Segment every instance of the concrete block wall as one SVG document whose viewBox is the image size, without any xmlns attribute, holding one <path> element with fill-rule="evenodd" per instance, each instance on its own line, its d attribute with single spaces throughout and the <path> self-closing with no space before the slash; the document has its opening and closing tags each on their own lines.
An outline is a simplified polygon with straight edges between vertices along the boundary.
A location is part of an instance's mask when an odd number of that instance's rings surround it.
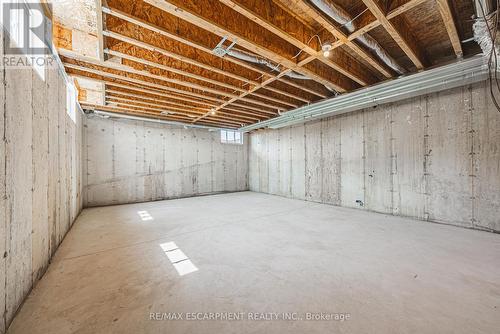
<svg viewBox="0 0 500 334">
<path fill-rule="evenodd" d="M 205 129 L 193 129 L 151 122 L 113 118 L 105 119 L 95 116 L 85 117 L 84 144 L 85 206 L 97 206 L 150 201 L 222 192 L 239 191 L 248 190 L 248 182 L 247 137 L 244 138 L 244 145 L 221 144 L 219 132 Z"/>
<path fill-rule="evenodd" d="M 339 116 L 276 130 L 261 130 L 251 134 L 249 148 L 249 190 L 311 201 L 356 208 L 473 228 L 500 232 L 500 113 L 494 107 L 489 96 L 487 82 L 423 96 Z"/>
<path fill-rule="evenodd" d="M 67 84 L 63 72 L 56 68 L 46 69 L 44 79 L 33 69 L 8 69 L 0 68 L 0 287 L 0 333 L 4 333 L 19 306 L 32 288 L 44 273 L 52 256 L 82 208 L 81 156 L 82 134 L 82 113 L 76 109 L 75 121 L 68 115 L 66 95 Z M 0 56 L 3 56 L 3 44 L 0 44 Z M 4 42 L 0 35 L 0 43 Z"/>
</svg>

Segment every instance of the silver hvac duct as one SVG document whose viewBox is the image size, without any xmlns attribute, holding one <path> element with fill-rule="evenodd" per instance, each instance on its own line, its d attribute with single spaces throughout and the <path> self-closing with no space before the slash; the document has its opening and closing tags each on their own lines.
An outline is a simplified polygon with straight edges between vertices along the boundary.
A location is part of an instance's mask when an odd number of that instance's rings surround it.
<svg viewBox="0 0 500 334">
<path fill-rule="evenodd" d="M 326 0 L 310 0 L 313 4 L 325 14 L 343 26 L 351 33 L 355 31 L 356 27 L 351 16 L 342 8 Z M 406 72 L 406 70 L 397 64 L 395 60 L 387 53 L 377 41 L 367 34 L 364 34 L 356 38 L 368 48 L 374 51 L 381 60 L 398 73 L 402 74 Z"/>
<path fill-rule="evenodd" d="M 280 72 L 279 65 L 276 65 L 267 59 L 250 53 L 238 50 L 232 49 L 228 51 L 227 50 L 227 54 L 238 59 L 253 63 L 260 64 L 264 65 L 270 68 L 274 71 Z M 299 73 L 292 71 L 285 74 L 285 75 L 291 78 L 305 80 L 310 80 L 310 78 Z"/>
<path fill-rule="evenodd" d="M 96 115 L 105 118 L 120 118 L 134 120 L 171 125 L 176 126 L 181 126 L 186 128 L 205 129 L 212 131 L 220 130 L 224 130 L 227 128 L 219 127 L 215 127 L 186 123 L 173 121 L 169 121 L 155 118 L 149 118 L 145 117 L 135 116 L 112 112 L 102 111 L 97 108 L 94 110 L 90 110 L 90 112 L 86 112 L 87 115 Z M 234 129 L 230 129 L 228 130 L 235 131 Z"/>
</svg>

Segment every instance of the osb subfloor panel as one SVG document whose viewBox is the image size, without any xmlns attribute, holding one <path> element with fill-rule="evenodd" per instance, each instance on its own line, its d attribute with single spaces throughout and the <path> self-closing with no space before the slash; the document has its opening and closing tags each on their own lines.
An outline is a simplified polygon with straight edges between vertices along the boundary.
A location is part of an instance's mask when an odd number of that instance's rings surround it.
<svg viewBox="0 0 500 334">
<path fill-rule="evenodd" d="M 89 209 L 84 211 L 64 241 L 48 271 L 29 297 L 11 326 L 10 333 L 333 333 L 495 333 L 500 326 L 500 235 L 337 207 L 249 192 Z M 243 312 L 242 321 L 149 320 L 152 312 L 177 313 L 185 319 L 188 312 Z M 173 241 L 198 270 L 181 276 L 161 246 Z M 350 313 L 348 321 L 305 321 L 306 312 Z M 248 320 L 249 312 L 277 312 L 278 320 Z M 298 312 L 290 315 L 302 320 L 282 321 L 282 312 Z"/>
</svg>

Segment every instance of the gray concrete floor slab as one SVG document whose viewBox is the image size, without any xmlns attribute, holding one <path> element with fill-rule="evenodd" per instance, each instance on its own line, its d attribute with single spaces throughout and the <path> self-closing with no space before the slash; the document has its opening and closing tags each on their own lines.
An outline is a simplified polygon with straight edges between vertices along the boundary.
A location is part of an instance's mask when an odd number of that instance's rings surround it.
<svg viewBox="0 0 500 334">
<path fill-rule="evenodd" d="M 136 204 L 85 209 L 59 248 L 47 272 L 31 293 L 13 322 L 8 333 L 346 333 L 498 333 L 500 326 L 500 235 L 367 212 L 249 192 Z M 336 317 L 349 316 L 348 320 L 307 320 L 308 313 Z M 192 320 L 196 318 L 217 316 L 237 317 L 241 320 Z M 170 313 L 171 318 L 182 316 L 183 320 L 165 320 Z M 284 315 L 296 320 L 283 320 Z"/>
</svg>

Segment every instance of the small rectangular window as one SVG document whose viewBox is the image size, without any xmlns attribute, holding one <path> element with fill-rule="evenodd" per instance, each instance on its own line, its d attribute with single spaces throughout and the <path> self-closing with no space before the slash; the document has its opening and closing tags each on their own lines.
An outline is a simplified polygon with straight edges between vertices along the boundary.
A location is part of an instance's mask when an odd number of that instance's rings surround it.
<svg viewBox="0 0 500 334">
<path fill-rule="evenodd" d="M 243 137 L 240 132 L 236 131 L 226 130 L 221 130 L 220 135 L 221 133 L 221 143 L 232 144 L 243 144 Z"/>
</svg>

